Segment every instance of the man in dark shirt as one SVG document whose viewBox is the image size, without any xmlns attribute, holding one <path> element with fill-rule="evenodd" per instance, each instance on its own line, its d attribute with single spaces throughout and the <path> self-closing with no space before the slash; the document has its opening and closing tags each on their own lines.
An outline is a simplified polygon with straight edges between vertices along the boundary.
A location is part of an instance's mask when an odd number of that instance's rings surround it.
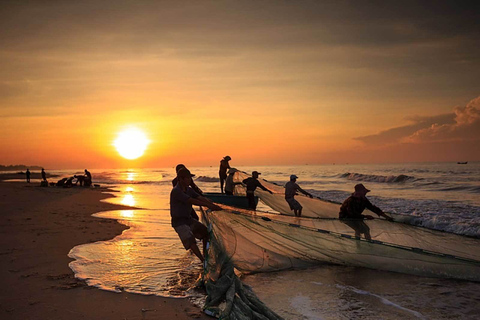
<svg viewBox="0 0 480 320">
<path fill-rule="evenodd" d="M 191 182 L 191 177 L 193 176 L 187 168 L 180 168 L 177 174 L 178 181 L 176 185 L 172 190 L 170 196 L 170 204 L 171 224 L 179 236 L 186 250 L 191 250 L 203 263 L 204 257 L 197 246 L 195 238 L 203 240 L 203 254 L 205 254 L 207 241 L 208 241 L 208 229 L 201 223 L 192 217 L 192 205 L 196 205 L 208 207 L 212 210 L 222 210 L 222 208 L 206 200 L 198 194 L 189 186 Z"/>
<path fill-rule="evenodd" d="M 46 173 L 43 167 L 41 170 L 42 181 L 43 179 L 43 181 L 47 181 L 46 177 Z"/>
<path fill-rule="evenodd" d="M 301 217 L 303 207 L 301 205 L 298 201 L 294 198 L 298 191 L 311 198 L 313 198 L 313 196 L 309 193 L 302 189 L 296 182 L 296 181 L 298 177 L 295 175 L 291 175 L 290 177 L 290 181 L 285 184 L 285 199 L 286 201 L 289 205 L 290 209 L 294 211 L 294 215 L 300 217 Z"/>
<path fill-rule="evenodd" d="M 342 203 L 338 217 L 346 224 L 355 230 L 355 237 L 360 238 L 361 234 L 363 234 L 367 240 L 371 240 L 370 230 L 363 220 L 365 219 L 370 220 L 375 218 L 368 215 L 363 215 L 362 213 L 366 208 L 377 214 L 378 216 L 382 216 L 389 221 L 393 221 L 393 218 L 387 215 L 379 208 L 373 205 L 366 197 L 366 193 L 371 192 L 362 184 L 357 184 L 355 187 L 355 192 Z"/>
<path fill-rule="evenodd" d="M 255 199 L 254 192 L 257 187 L 272 194 L 272 192 L 264 187 L 258 180 L 258 176 L 262 173 L 256 172 L 258 171 L 253 171 L 252 173 L 252 177 L 247 178 L 242 181 L 246 186 L 246 196 L 248 200 L 249 209 L 256 210 L 256 204 Z"/>
<path fill-rule="evenodd" d="M 230 162 L 231 158 L 230 156 L 225 156 L 220 162 L 219 171 L 220 185 L 221 189 L 221 193 L 224 193 L 224 188 L 223 190 L 224 183 L 227 177 L 227 170 L 230 169 L 229 160 Z"/>
</svg>

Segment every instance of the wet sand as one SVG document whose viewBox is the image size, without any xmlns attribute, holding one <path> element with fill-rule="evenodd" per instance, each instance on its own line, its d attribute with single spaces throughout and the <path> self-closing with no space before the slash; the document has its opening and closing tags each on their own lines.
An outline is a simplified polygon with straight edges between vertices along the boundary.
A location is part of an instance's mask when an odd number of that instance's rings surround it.
<svg viewBox="0 0 480 320">
<path fill-rule="evenodd" d="M 0 319 L 184 319 L 212 319 L 204 314 L 186 299 L 178 299 L 103 291 L 86 285 L 83 281 L 77 280 L 68 265 L 71 260 L 67 255 L 72 247 L 81 244 L 110 239 L 121 233 L 126 227 L 113 220 L 96 218 L 90 215 L 96 212 L 121 209 L 125 207 L 99 201 L 112 195 L 105 193 L 106 189 L 41 187 L 38 183 L 14 182 L 3 182 L 7 175 L 0 175 L 0 269 L 1 276 Z"/>
</svg>

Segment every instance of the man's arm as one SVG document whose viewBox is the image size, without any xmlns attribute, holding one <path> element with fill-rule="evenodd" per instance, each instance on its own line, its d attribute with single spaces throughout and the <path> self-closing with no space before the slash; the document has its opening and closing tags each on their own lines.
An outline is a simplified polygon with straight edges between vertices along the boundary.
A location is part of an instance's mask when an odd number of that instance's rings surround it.
<svg viewBox="0 0 480 320">
<path fill-rule="evenodd" d="M 211 202 L 203 200 L 204 199 L 206 199 L 202 197 L 192 198 L 193 197 L 189 198 L 188 202 L 193 205 L 209 207 L 208 208 L 214 211 L 218 211 L 222 210 L 222 208 L 215 204 Z"/>
<path fill-rule="evenodd" d="M 273 194 L 273 192 L 264 187 L 257 179 L 256 183 L 257 181 L 257 187 L 258 187 L 265 191 L 270 192 L 268 193 Z"/>
<path fill-rule="evenodd" d="M 298 186 L 297 190 L 304 194 L 305 195 L 311 198 L 313 198 L 313 196 L 309 193 L 304 190 L 300 187 Z"/>
<path fill-rule="evenodd" d="M 392 222 L 393 220 L 394 222 L 393 218 L 387 215 L 378 207 L 374 205 L 367 199 L 366 203 L 366 207 L 370 210 L 378 215 L 383 217 L 387 220 Z"/>
</svg>

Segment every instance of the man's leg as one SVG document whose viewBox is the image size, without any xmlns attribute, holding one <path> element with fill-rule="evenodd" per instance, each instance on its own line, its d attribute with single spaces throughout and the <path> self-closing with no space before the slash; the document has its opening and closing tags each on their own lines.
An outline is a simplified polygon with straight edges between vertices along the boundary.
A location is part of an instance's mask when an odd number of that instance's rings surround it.
<svg viewBox="0 0 480 320">
<path fill-rule="evenodd" d="M 195 244 L 197 243 L 192 243 L 190 247 L 190 251 L 191 249 L 192 251 L 201 261 L 202 262 L 204 262 L 204 258 L 197 245 Z"/>
</svg>

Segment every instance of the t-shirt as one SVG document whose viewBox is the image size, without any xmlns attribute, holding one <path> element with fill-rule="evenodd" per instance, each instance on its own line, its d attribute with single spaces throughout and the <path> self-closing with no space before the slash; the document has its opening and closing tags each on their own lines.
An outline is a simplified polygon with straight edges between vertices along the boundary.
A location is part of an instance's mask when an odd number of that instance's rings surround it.
<svg viewBox="0 0 480 320">
<path fill-rule="evenodd" d="M 191 182 L 189 186 L 197 193 L 200 195 L 204 194 L 203 193 L 203 191 L 195 184 L 193 180 L 191 180 Z M 178 178 L 176 177 L 172 180 L 172 184 L 174 188 L 176 186 L 178 182 Z"/>
<path fill-rule="evenodd" d="M 191 213 L 193 209 L 192 205 L 187 201 L 191 198 L 196 198 L 199 196 L 192 188 L 188 187 L 185 192 L 184 192 L 179 184 L 172 189 L 170 196 L 170 207 L 171 221 L 172 227 L 176 227 L 182 225 L 190 225 L 193 221 Z"/>
<path fill-rule="evenodd" d="M 258 180 L 252 177 L 248 177 L 250 178 L 247 178 L 242 181 L 246 186 L 247 192 L 254 192 L 257 187 L 261 188 L 263 190 L 268 191 Z"/>
<path fill-rule="evenodd" d="M 297 183 L 292 181 L 288 181 L 285 185 L 285 199 L 294 198 L 299 187 Z"/>
<path fill-rule="evenodd" d="M 378 215 L 382 214 L 382 210 L 370 203 L 370 201 L 365 197 L 361 198 L 355 197 L 352 195 L 344 201 L 340 208 L 339 217 L 341 219 L 363 219 L 365 216 L 361 213 L 367 208 Z"/>
</svg>

